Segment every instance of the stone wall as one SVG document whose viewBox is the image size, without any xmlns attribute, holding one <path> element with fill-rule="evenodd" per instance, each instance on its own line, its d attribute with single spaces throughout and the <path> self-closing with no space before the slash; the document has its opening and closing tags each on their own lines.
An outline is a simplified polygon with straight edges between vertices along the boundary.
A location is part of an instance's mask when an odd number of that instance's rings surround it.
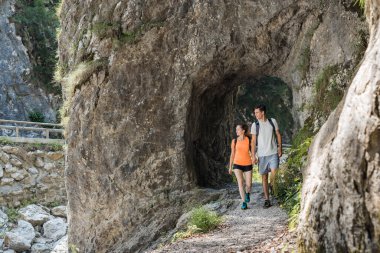
<svg viewBox="0 0 380 253">
<path fill-rule="evenodd" d="M 48 152 L 46 151 L 28 151 L 24 148 L 20 146 L 2 146 L 0 149 L 0 206 L 16 207 L 21 204 L 34 202 L 42 204 L 57 203 L 66 203 L 66 194 L 64 178 L 64 155 L 63 151 Z"/>
</svg>

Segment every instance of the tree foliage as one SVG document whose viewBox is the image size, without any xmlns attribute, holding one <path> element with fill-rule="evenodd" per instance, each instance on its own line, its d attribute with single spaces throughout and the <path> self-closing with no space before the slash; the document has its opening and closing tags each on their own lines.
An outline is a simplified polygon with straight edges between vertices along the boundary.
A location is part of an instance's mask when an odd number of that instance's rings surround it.
<svg viewBox="0 0 380 253">
<path fill-rule="evenodd" d="M 59 25 L 59 21 L 55 10 L 59 3 L 59 0 L 16 0 L 16 13 L 12 18 L 16 25 L 18 33 L 20 33 L 24 44 L 28 48 L 29 56 L 31 60 L 33 68 L 32 77 L 36 83 L 40 84 L 49 91 L 57 94 L 61 93 L 60 89 L 53 85 L 53 75 L 57 60 L 56 56 L 57 48 L 57 42 L 56 35 Z"/>
</svg>

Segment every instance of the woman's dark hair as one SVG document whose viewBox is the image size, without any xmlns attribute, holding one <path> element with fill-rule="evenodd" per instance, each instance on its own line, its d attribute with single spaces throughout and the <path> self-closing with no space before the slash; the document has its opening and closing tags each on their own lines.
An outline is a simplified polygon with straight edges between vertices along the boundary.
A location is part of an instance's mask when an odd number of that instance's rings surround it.
<svg viewBox="0 0 380 253">
<path fill-rule="evenodd" d="M 266 106 L 262 104 L 258 104 L 260 105 L 255 106 L 254 110 L 257 109 L 258 109 L 263 112 L 266 113 Z"/>
<path fill-rule="evenodd" d="M 248 129 L 249 129 L 247 124 L 237 124 L 237 126 L 239 126 L 245 131 L 244 134 L 246 137 L 248 134 Z"/>
</svg>

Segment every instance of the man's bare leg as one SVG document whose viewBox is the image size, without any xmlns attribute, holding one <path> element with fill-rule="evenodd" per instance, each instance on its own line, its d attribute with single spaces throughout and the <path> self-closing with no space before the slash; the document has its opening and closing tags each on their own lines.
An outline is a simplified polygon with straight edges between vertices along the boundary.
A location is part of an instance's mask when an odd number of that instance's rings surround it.
<svg viewBox="0 0 380 253">
<path fill-rule="evenodd" d="M 265 200 L 269 200 L 268 185 L 268 174 L 264 174 L 263 176 L 262 174 L 262 183 L 264 195 L 265 196 Z"/>
</svg>

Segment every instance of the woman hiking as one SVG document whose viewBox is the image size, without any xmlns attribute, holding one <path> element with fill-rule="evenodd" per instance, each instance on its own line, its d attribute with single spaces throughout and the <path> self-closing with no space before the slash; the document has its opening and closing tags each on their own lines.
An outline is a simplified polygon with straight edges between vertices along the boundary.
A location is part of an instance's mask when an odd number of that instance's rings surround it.
<svg viewBox="0 0 380 253">
<path fill-rule="evenodd" d="M 232 140 L 231 147 L 231 153 L 229 167 L 229 174 L 232 174 L 232 169 L 233 169 L 238 182 L 239 190 L 242 202 L 241 209 L 247 209 L 247 205 L 250 201 L 250 196 L 252 181 L 252 161 L 250 153 L 251 147 L 251 139 L 248 135 L 248 126 L 245 124 L 238 124 L 236 127 L 237 138 Z M 245 178 L 245 189 L 244 186 L 244 182 L 243 173 Z"/>
</svg>

